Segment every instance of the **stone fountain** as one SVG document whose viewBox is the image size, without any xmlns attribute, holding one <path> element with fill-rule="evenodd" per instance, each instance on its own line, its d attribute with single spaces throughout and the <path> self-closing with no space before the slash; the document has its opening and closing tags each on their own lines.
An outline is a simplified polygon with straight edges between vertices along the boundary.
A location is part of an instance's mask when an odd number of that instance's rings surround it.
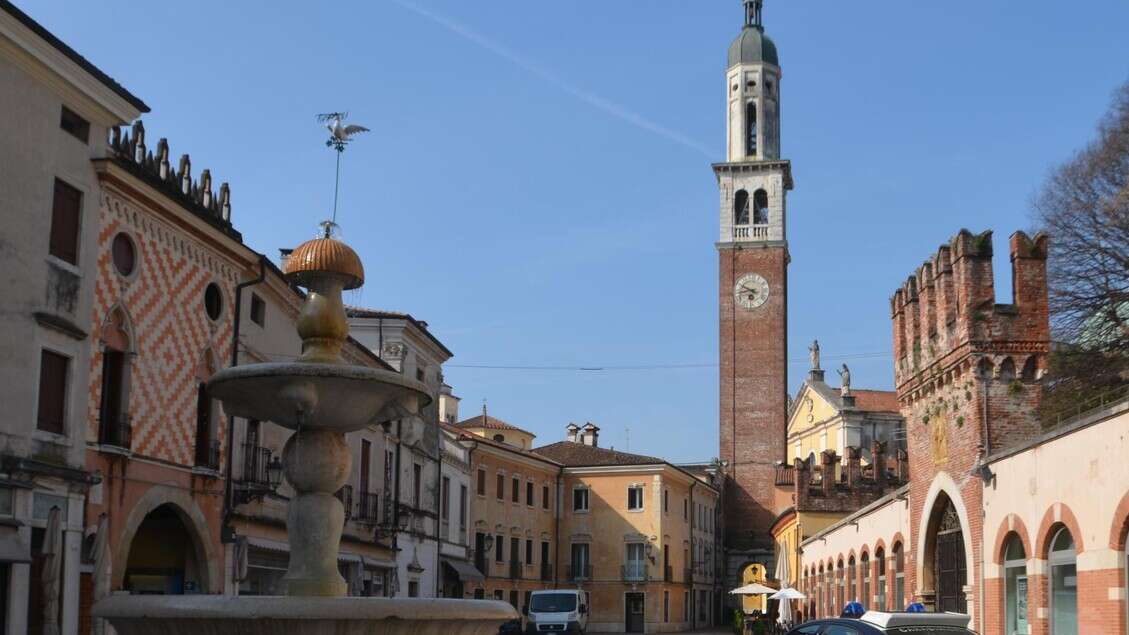
<svg viewBox="0 0 1129 635">
<path fill-rule="evenodd" d="M 354 250 L 327 234 L 295 248 L 286 264 L 286 277 L 308 291 L 297 325 L 303 351 L 295 362 L 253 364 L 228 368 L 215 374 L 208 383 L 209 394 L 222 401 L 227 414 L 272 422 L 295 430 L 283 450 L 284 474 L 296 493 L 289 503 L 287 525 L 290 547 L 286 597 L 188 596 L 112 596 L 95 605 L 92 615 L 106 619 L 122 635 L 149 633 L 226 635 L 291 634 L 398 634 L 494 635 L 502 623 L 517 617 L 516 611 L 505 602 L 455 599 L 401 599 L 346 597 L 347 584 L 338 572 L 337 559 L 344 519 L 343 505 L 334 495 L 350 474 L 351 455 L 344 433 L 410 415 L 430 402 L 425 386 L 394 371 L 349 365 L 340 357 L 348 332 L 341 291 L 362 286 L 364 269 Z"/>
</svg>

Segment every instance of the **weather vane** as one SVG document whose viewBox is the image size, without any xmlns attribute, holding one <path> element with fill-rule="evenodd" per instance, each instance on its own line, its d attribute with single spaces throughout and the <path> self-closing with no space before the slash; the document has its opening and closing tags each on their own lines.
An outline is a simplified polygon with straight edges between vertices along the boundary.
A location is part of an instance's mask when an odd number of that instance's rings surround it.
<svg viewBox="0 0 1129 635">
<path fill-rule="evenodd" d="M 354 124 L 345 124 L 344 120 L 348 117 L 348 112 L 332 112 L 317 115 L 317 120 L 321 123 L 325 124 L 330 133 L 330 137 L 326 142 L 326 146 L 334 149 L 337 153 L 333 212 L 331 220 L 321 223 L 328 238 L 337 222 L 335 222 L 338 204 L 341 156 L 354 135 L 370 131 L 366 127 Z"/>
</svg>

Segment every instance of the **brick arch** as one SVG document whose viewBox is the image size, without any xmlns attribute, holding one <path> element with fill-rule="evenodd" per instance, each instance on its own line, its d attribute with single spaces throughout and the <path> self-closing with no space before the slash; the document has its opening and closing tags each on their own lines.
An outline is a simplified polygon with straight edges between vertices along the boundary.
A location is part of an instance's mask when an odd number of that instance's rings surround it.
<svg viewBox="0 0 1129 635">
<path fill-rule="evenodd" d="M 901 532 L 896 532 L 894 536 L 891 541 L 891 545 L 898 544 L 896 543 L 901 543 L 904 552 L 905 548 L 906 540 Z"/>
<path fill-rule="evenodd" d="M 874 550 L 875 554 L 881 548 L 884 552 L 888 550 L 884 541 L 881 537 L 875 541 Z"/>
<path fill-rule="evenodd" d="M 1109 544 L 1110 548 L 1116 551 L 1124 550 L 1129 551 L 1126 547 L 1126 542 L 1129 537 L 1129 491 L 1122 498 L 1114 512 Z"/>
<path fill-rule="evenodd" d="M 858 558 L 855 549 L 854 550 L 853 548 L 849 550 L 847 559 L 848 561 L 852 559 L 856 560 L 857 563 Z"/>
<path fill-rule="evenodd" d="M 1037 534 L 1034 557 L 1046 560 L 1049 554 L 1050 542 L 1056 528 L 1060 525 L 1065 526 L 1071 533 L 1074 540 L 1076 554 L 1082 553 L 1085 549 L 1082 532 L 1074 514 L 1068 505 L 1064 503 L 1054 503 L 1046 511 L 1041 522 Z M 1057 505 L 1060 510 L 1059 519 L 1055 520 L 1055 509 Z"/>
<path fill-rule="evenodd" d="M 998 565 L 1003 564 L 1004 549 L 1007 538 L 1013 532 L 1019 536 L 1028 558 L 1033 558 L 1036 552 L 1032 548 L 1029 532 L 1022 519 L 1017 515 L 1012 513 L 1003 518 L 997 531 L 992 553 L 993 563 Z"/>
<path fill-rule="evenodd" d="M 860 560 L 863 555 L 870 557 L 871 551 L 868 545 L 864 544 L 859 550 L 859 554 Z"/>
</svg>

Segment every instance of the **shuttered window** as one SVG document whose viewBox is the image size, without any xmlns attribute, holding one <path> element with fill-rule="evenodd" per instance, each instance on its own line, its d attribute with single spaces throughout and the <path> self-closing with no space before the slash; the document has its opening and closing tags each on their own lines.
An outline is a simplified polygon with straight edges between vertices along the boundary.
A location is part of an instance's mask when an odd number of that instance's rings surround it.
<svg viewBox="0 0 1129 635">
<path fill-rule="evenodd" d="M 51 351 L 43 350 L 41 357 L 37 420 L 38 429 L 58 434 L 65 434 L 65 404 L 67 375 L 69 358 Z"/>
<path fill-rule="evenodd" d="M 57 258 L 72 264 L 77 264 L 78 238 L 82 199 L 82 193 L 75 188 L 56 178 L 55 183 L 50 234 L 49 253 Z"/>
</svg>

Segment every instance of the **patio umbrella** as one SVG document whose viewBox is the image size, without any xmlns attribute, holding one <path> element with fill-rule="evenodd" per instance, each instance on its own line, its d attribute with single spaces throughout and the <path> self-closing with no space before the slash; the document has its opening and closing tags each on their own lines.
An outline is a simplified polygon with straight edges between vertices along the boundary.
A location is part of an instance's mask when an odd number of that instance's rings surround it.
<svg viewBox="0 0 1129 635">
<path fill-rule="evenodd" d="M 770 599 L 786 600 L 802 600 L 806 599 L 806 595 L 799 591 L 790 587 L 786 587 L 770 596 Z"/>
<path fill-rule="evenodd" d="M 48 515 L 45 536 L 45 540 L 42 552 L 44 559 L 42 579 L 43 591 L 43 635 L 59 635 L 59 598 L 61 587 L 62 537 L 61 526 L 61 510 L 57 507 L 52 507 Z"/>
<path fill-rule="evenodd" d="M 763 595 L 774 594 L 778 590 L 755 582 L 729 591 L 730 594 L 741 595 Z"/>
<path fill-rule="evenodd" d="M 109 595 L 110 585 L 110 571 L 111 555 L 109 541 L 108 515 L 104 513 L 100 516 L 95 538 L 93 553 L 94 563 L 92 572 L 93 578 L 93 599 L 95 603 Z M 93 618 L 93 630 L 95 635 L 102 635 L 105 631 L 105 620 L 100 618 Z"/>
</svg>

